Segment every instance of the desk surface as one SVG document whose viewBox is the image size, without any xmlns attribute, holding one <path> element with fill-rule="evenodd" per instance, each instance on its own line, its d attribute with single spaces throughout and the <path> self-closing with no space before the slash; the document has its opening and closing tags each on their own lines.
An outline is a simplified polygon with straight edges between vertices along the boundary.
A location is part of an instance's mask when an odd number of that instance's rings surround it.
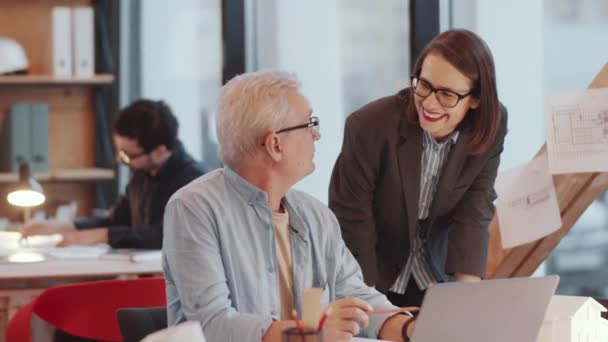
<svg viewBox="0 0 608 342">
<path fill-rule="evenodd" d="M 26 278 L 30 279 L 35 278 L 53 278 L 72 277 L 95 276 L 135 274 L 157 273 L 161 273 L 162 269 L 160 260 L 136 262 L 132 262 L 127 260 L 114 260 L 90 259 L 88 260 L 48 260 L 40 262 L 26 263 L 0 263 L 0 280 Z"/>
</svg>

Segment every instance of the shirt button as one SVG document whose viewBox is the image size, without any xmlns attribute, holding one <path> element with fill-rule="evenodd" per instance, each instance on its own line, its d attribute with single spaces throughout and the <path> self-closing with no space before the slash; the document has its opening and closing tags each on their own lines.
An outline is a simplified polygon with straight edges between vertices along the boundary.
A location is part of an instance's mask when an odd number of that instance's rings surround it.
<svg viewBox="0 0 608 342">
<path fill-rule="evenodd" d="M 272 310 L 271 313 L 272 316 L 276 316 L 277 315 L 277 311 L 276 310 Z"/>
<path fill-rule="evenodd" d="M 273 273 L 274 270 L 272 266 L 269 266 L 267 269 L 267 270 L 269 273 Z"/>
</svg>

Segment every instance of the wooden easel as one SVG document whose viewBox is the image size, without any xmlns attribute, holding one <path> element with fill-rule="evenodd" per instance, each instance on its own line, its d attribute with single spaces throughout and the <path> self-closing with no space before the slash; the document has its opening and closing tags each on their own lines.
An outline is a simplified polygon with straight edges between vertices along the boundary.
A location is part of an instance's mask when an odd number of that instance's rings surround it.
<svg viewBox="0 0 608 342">
<path fill-rule="evenodd" d="M 497 217 L 495 216 L 490 225 L 490 233 L 489 252 L 486 270 L 486 278 L 501 278 L 531 275 L 548 256 L 561 240 L 570 230 L 585 210 L 608 186 L 608 173 L 579 173 L 569 174 L 553 175 L 556 192 L 562 219 L 562 227 L 552 234 L 534 242 L 509 249 L 502 248 Z M 592 82 L 588 88 L 603 88 L 608 87 L 608 64 L 606 64 Z M 546 151 L 546 144 L 541 147 L 537 155 Z"/>
</svg>

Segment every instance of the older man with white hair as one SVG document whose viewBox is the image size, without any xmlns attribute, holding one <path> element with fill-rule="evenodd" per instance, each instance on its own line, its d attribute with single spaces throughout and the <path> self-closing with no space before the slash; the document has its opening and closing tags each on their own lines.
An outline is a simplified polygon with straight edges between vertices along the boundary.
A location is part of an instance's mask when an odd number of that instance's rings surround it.
<svg viewBox="0 0 608 342">
<path fill-rule="evenodd" d="M 187 320 L 199 321 L 208 341 L 280 341 L 282 329 L 295 326 L 291 313 L 293 309 L 300 311 L 302 290 L 314 287 L 323 288 L 322 304 L 332 307 L 324 328 L 325 341 L 349 340 L 355 335 L 402 341 L 402 328 L 410 316 L 389 314 L 367 315 L 371 309 L 394 308 L 384 295 L 365 285 L 359 265 L 344 244 L 336 218 L 324 204 L 304 193 L 290 188 L 297 182 L 314 171 L 314 142 L 320 139 L 318 118 L 314 117 L 309 103 L 299 90 L 299 81 L 291 74 L 280 72 L 256 72 L 235 77 L 223 87 L 217 115 L 217 133 L 221 157 L 225 167 L 197 179 L 177 192 L 166 206 L 164 225 L 163 266 L 166 277 L 169 325 L 174 325 Z"/>
</svg>

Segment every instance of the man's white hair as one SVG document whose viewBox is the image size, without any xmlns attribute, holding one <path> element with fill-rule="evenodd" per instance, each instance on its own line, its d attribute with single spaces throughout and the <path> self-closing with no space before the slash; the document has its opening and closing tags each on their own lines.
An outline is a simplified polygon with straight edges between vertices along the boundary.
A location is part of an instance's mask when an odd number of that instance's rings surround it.
<svg viewBox="0 0 608 342">
<path fill-rule="evenodd" d="M 279 71 L 260 71 L 236 76 L 222 87 L 217 113 L 216 128 L 219 146 L 220 157 L 224 164 L 230 167 L 236 166 L 248 157 L 252 156 L 263 142 L 262 138 L 268 133 L 281 129 L 292 115 L 293 110 L 288 100 L 288 94 L 290 90 L 299 91 L 300 83 L 295 74 Z"/>
</svg>

